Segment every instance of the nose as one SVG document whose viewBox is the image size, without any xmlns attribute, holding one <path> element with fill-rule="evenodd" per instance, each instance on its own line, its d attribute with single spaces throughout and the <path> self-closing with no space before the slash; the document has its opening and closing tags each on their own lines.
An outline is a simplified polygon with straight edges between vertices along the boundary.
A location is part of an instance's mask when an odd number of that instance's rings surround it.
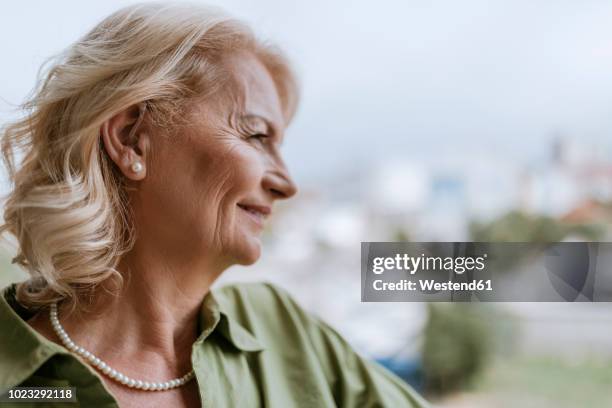
<svg viewBox="0 0 612 408">
<path fill-rule="evenodd" d="M 263 181 L 263 186 L 265 190 L 271 194 L 274 199 L 287 199 L 293 196 L 297 193 L 297 187 L 290 175 L 284 163 L 280 162 L 278 165 L 266 172 Z"/>
</svg>

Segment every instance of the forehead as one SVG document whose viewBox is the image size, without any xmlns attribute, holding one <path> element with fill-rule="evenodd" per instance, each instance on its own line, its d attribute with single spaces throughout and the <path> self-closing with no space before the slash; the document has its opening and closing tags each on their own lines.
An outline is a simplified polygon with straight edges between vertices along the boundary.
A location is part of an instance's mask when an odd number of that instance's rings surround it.
<svg viewBox="0 0 612 408">
<path fill-rule="evenodd" d="M 228 85 L 230 93 L 234 102 L 242 113 L 245 114 L 261 116 L 270 122 L 277 130 L 282 132 L 285 126 L 280 99 L 274 82 L 269 72 L 262 62 L 251 52 L 232 53 L 224 59 L 224 67 L 230 74 L 231 79 Z"/>
</svg>

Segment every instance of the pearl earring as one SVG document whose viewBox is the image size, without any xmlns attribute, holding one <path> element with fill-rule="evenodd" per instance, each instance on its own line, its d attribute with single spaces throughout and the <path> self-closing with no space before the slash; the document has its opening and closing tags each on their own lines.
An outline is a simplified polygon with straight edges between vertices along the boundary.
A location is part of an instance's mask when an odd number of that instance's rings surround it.
<svg viewBox="0 0 612 408">
<path fill-rule="evenodd" d="M 138 161 L 137 161 L 133 163 L 131 167 L 132 171 L 133 171 L 136 173 L 138 173 L 142 171 L 143 169 L 143 164 Z"/>
</svg>

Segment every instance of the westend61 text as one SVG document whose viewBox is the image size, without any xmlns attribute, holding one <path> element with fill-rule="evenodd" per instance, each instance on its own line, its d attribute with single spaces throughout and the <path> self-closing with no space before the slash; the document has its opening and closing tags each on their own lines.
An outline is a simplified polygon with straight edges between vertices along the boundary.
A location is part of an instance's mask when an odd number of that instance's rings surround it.
<svg viewBox="0 0 612 408">
<path fill-rule="evenodd" d="M 456 282 L 450 281 L 444 282 L 439 282 L 430 279 L 420 280 L 418 282 L 418 288 L 414 281 L 404 279 L 396 282 L 385 282 L 381 280 L 377 280 L 373 281 L 373 289 L 379 291 L 412 291 L 416 290 L 425 291 L 481 291 L 485 290 L 489 291 L 493 290 L 491 280 L 474 280 L 470 282 Z"/>
</svg>

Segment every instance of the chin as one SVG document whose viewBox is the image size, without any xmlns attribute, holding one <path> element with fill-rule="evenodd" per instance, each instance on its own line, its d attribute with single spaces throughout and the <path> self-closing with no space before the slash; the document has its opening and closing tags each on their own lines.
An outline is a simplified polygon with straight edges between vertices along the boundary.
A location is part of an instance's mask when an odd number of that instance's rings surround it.
<svg viewBox="0 0 612 408">
<path fill-rule="evenodd" d="M 259 259 L 261 255 L 261 244 L 257 238 L 257 240 L 251 239 L 246 239 L 250 241 L 245 247 L 241 248 L 237 257 L 237 263 L 241 265 L 247 266 L 256 263 Z M 256 241 L 258 242 L 251 242 Z"/>
</svg>

